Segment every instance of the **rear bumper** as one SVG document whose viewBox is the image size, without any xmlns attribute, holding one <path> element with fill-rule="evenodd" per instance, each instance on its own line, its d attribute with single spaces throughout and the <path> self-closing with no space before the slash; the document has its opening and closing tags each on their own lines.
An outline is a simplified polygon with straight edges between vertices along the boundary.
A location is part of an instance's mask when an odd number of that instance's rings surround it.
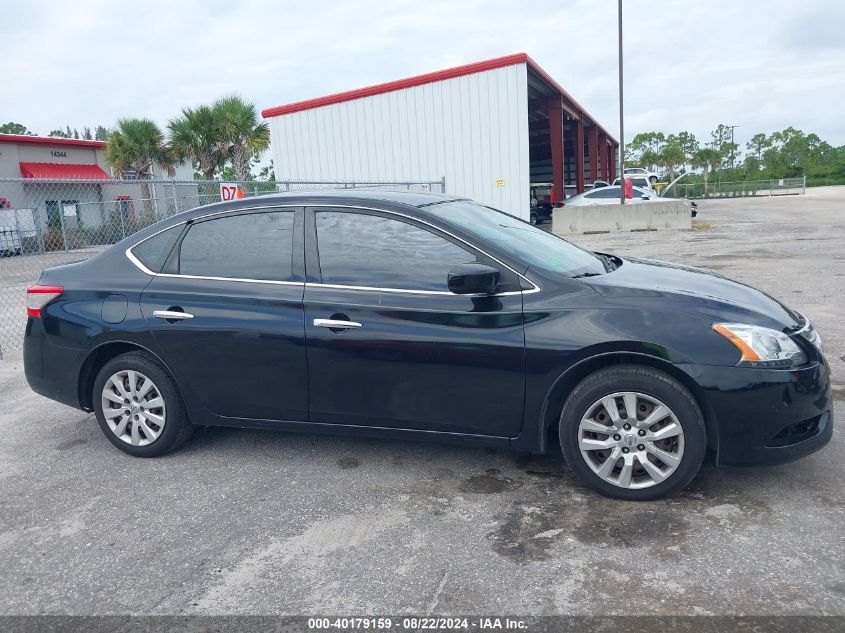
<svg viewBox="0 0 845 633">
<path fill-rule="evenodd" d="M 800 458 L 820 449 L 831 440 L 833 427 L 833 405 L 828 364 L 823 360 L 795 370 L 769 370 L 734 367 L 690 366 L 683 367 L 703 390 L 706 408 L 718 426 L 717 463 L 743 465 L 783 463 Z"/>
<path fill-rule="evenodd" d="M 39 394 L 75 408 L 81 408 L 78 390 L 78 376 L 86 353 L 82 350 L 59 346 L 52 343 L 46 334 L 41 319 L 28 318 L 23 348 L 24 373 L 27 381 L 32 390 Z"/>
</svg>

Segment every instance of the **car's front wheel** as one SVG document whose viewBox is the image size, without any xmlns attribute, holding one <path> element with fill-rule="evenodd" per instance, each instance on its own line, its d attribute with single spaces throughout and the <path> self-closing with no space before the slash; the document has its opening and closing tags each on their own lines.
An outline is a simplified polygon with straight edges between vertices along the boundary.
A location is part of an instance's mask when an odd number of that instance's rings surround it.
<svg viewBox="0 0 845 633">
<path fill-rule="evenodd" d="M 600 370 L 582 380 L 572 391 L 564 404 L 559 425 L 560 440 L 566 461 L 584 483 L 604 495 L 631 500 L 655 499 L 676 493 L 688 484 L 699 470 L 706 450 L 706 433 L 702 413 L 691 393 L 674 378 L 649 366 L 619 365 Z"/>
<path fill-rule="evenodd" d="M 100 370 L 94 382 L 93 395 L 96 417 L 101 429 L 109 441 L 121 450 L 131 455 L 141 457 L 156 457 L 176 449 L 190 437 L 193 427 L 188 418 L 180 392 L 169 372 L 152 356 L 143 352 L 130 352 L 111 359 Z"/>
</svg>

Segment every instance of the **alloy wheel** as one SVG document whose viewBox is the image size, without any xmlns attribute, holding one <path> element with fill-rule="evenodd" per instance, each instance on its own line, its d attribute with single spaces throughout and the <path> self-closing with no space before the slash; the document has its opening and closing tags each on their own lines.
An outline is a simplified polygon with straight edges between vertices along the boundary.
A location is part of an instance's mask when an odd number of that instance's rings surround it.
<svg viewBox="0 0 845 633">
<path fill-rule="evenodd" d="M 664 481 L 672 475 L 681 463 L 684 451 L 684 437 L 683 428 L 672 410 L 657 398 L 638 392 L 618 392 L 602 397 L 589 407 L 580 422 L 578 430 L 578 442 L 581 455 L 594 473 L 610 484 L 627 489 L 639 489 L 651 487 Z"/>
<path fill-rule="evenodd" d="M 166 422 L 166 409 L 164 399 L 160 391 L 151 379 L 138 371 L 130 370 L 123 370 L 115 373 L 107 380 L 103 388 L 101 401 L 103 415 L 109 428 L 121 441 L 134 446 L 147 446 L 160 437 Z"/>
</svg>

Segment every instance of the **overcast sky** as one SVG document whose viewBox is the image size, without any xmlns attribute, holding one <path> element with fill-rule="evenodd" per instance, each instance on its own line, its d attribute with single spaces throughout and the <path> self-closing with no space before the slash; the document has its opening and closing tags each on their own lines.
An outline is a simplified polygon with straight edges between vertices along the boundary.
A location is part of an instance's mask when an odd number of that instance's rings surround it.
<svg viewBox="0 0 845 633">
<path fill-rule="evenodd" d="M 467 0 L 304 2 L 218 0 L 121 2 L 113 0 L 35 1 L 4 0 L 0 24 L 0 75 L 3 81 L 0 122 L 16 121 L 43 135 L 56 127 L 111 126 L 122 116 L 147 116 L 164 125 L 181 107 L 202 104 L 234 91 L 255 102 L 260 109 L 516 52 L 527 52 L 614 134 L 618 133 L 616 0 L 581 0 L 489 2 Z M 845 0 L 712 0 L 692 2 L 677 0 L 625 0 L 625 137 L 642 130 L 691 131 L 704 140 L 719 122 L 738 125 L 737 140 L 742 146 L 755 131 L 769 132 L 789 126 L 815 132 L 835 146 L 845 143 Z"/>
</svg>

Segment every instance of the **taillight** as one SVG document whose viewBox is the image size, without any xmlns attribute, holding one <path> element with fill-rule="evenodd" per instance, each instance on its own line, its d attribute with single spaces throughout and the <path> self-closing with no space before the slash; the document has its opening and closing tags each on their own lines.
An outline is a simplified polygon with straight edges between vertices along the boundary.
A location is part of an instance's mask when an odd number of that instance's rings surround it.
<svg viewBox="0 0 845 633">
<path fill-rule="evenodd" d="M 52 286 L 45 286 L 37 285 L 27 289 L 27 316 L 34 318 L 41 318 L 41 310 L 48 302 L 62 294 L 64 287 Z"/>
</svg>

